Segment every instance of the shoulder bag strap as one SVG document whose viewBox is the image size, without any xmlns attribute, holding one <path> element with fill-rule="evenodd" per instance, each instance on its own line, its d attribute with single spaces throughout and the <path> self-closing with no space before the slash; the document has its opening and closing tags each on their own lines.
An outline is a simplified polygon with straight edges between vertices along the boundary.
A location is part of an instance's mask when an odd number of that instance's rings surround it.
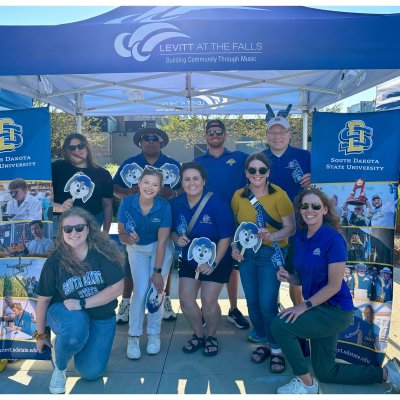
<svg viewBox="0 0 400 400">
<path fill-rule="evenodd" d="M 208 192 L 203 198 L 198 207 L 195 213 L 192 217 L 187 228 L 186 235 L 189 235 L 201 212 L 209 199 L 213 194 L 213 192 Z"/>
</svg>

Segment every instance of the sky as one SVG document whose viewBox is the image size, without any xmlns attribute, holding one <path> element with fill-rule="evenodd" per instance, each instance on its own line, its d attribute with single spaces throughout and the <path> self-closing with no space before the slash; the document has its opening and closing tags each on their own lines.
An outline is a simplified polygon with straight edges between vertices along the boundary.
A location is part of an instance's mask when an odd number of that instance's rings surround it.
<svg viewBox="0 0 400 400">
<path fill-rule="evenodd" d="M 75 5 L 69 6 L 47 6 L 45 1 L 38 1 L 42 6 L 27 6 L 27 1 L 14 0 L 12 4 L 22 4 L 17 6 L 0 6 L 0 25 L 53 25 L 74 22 L 92 17 L 109 11 L 117 6 L 79 6 Z M 391 5 L 383 6 L 375 6 L 371 5 L 361 6 L 344 6 L 348 1 L 335 2 L 339 6 L 319 6 L 314 4 L 314 1 L 309 0 L 306 5 L 322 9 L 328 10 L 350 12 L 375 13 L 379 14 L 386 13 L 400 13 L 400 6 Z M 375 87 L 341 101 L 342 107 L 342 111 L 346 112 L 348 106 L 364 101 L 374 100 L 376 95 L 376 89 Z M 274 3 L 269 0 L 268 4 L 256 0 L 252 0 L 250 5 L 270 5 Z M 166 5 L 169 3 L 161 0 L 155 1 L 153 0 L 152 5 Z M 209 0 L 203 0 L 199 5 L 205 5 Z M 196 0 L 191 0 L 190 5 L 196 5 Z M 281 0 L 278 5 L 285 5 L 285 0 Z M 76 1 L 70 0 L 68 4 L 79 3 Z M 178 5 L 182 2 L 175 0 L 173 4 Z M 291 1 L 286 4 L 294 5 L 294 1 Z M 229 4 L 235 3 L 235 0 L 230 0 Z M 369 1 L 364 0 L 363 3 L 368 5 Z M 135 2 L 138 6 L 141 2 L 140 0 Z M 56 4 L 65 4 L 61 0 Z M 8 4 L 6 0 L 1 4 Z M 86 4 L 83 0 L 79 4 Z M 385 5 L 390 3 L 386 0 Z"/>
</svg>

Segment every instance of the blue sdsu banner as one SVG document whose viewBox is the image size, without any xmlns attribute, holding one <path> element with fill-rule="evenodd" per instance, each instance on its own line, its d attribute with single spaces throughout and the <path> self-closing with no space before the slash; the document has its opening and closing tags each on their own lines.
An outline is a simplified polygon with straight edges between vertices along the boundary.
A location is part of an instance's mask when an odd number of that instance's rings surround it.
<svg viewBox="0 0 400 400">
<path fill-rule="evenodd" d="M 39 108 L 15 111 L 0 112 L 0 282 L 0 308 L 2 312 L 0 323 L 0 358 L 17 359 L 48 359 L 52 356 L 49 351 L 41 354 L 37 353 L 33 333 L 36 329 L 36 319 L 37 287 L 42 267 L 53 245 L 52 238 L 51 205 L 52 192 L 50 158 L 50 121 L 48 109 Z"/>
<path fill-rule="evenodd" d="M 353 324 L 340 334 L 337 350 L 337 358 L 356 364 L 382 365 L 388 340 L 393 302 L 393 254 L 395 221 L 398 202 L 398 189 L 400 151 L 400 127 L 398 123 L 400 116 L 400 110 L 387 112 L 356 114 L 316 113 L 313 118 L 312 179 L 314 184 L 328 194 L 332 201 L 340 218 L 347 244 L 348 254 L 344 277 L 353 297 L 355 315 Z"/>
</svg>

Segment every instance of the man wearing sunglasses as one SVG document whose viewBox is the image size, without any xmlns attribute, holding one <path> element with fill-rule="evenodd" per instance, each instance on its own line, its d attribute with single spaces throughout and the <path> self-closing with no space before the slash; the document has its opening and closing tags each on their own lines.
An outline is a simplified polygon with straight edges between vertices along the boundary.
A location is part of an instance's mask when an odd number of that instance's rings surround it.
<svg viewBox="0 0 400 400">
<path fill-rule="evenodd" d="M 62 148 L 62 153 L 63 159 L 58 159 L 52 163 L 52 177 L 54 196 L 54 235 L 57 235 L 57 223 L 60 213 L 68 210 L 73 206 L 81 207 L 91 213 L 95 218 L 98 224 L 103 227 L 103 231 L 108 232 L 111 226 L 112 216 L 112 209 L 113 189 L 112 178 L 109 172 L 104 168 L 98 165 L 95 160 L 86 137 L 78 133 L 71 133 L 65 139 Z M 66 185 L 74 175 L 80 172 L 89 179 L 86 180 L 94 184 L 94 188 L 89 198 L 72 198 L 70 191 L 66 190 Z"/>
<path fill-rule="evenodd" d="M 161 150 L 167 146 L 169 138 L 166 132 L 155 127 L 149 127 L 138 130 L 133 137 L 134 144 L 142 150 L 139 154 L 126 159 L 120 166 L 113 179 L 114 191 L 114 195 L 119 198 L 123 198 L 130 195 L 138 193 L 139 189 L 137 184 L 133 184 L 132 187 L 128 187 L 124 182 L 121 176 L 121 172 L 127 164 L 137 163 L 143 170 L 146 166 L 152 168 L 160 168 L 166 164 L 172 164 L 177 166 L 178 170 L 182 167 L 178 161 L 164 154 Z M 125 269 L 124 288 L 122 296 L 122 301 L 119 306 L 116 317 L 119 324 L 124 324 L 129 322 L 129 308 L 133 285 L 130 266 L 128 262 Z M 166 296 L 164 299 L 164 315 L 162 319 L 172 321 L 176 319 L 176 315 L 172 308 L 169 296 L 170 284 L 170 279 L 168 279 L 166 290 Z M 165 184 L 158 195 L 168 200 L 175 198 L 182 192 L 180 182 L 172 188 Z"/>
<path fill-rule="evenodd" d="M 231 202 L 234 192 L 238 189 L 245 186 L 247 182 L 244 165 L 248 155 L 239 151 L 229 151 L 224 145 L 227 135 L 224 123 L 220 120 L 216 119 L 208 121 L 206 126 L 205 139 L 208 147 L 206 152 L 193 160 L 202 164 L 207 173 L 207 181 L 206 185 L 209 190 L 221 196 L 227 204 L 231 204 Z M 227 291 L 230 303 L 230 307 L 227 319 L 240 329 L 245 329 L 249 327 L 249 323 L 237 307 L 237 298 L 239 279 L 237 268 L 235 262 L 235 267 L 232 271 L 229 282 L 227 284 Z"/>
<path fill-rule="evenodd" d="M 38 199 L 27 192 L 28 188 L 25 179 L 17 178 L 9 183 L 8 189 L 11 196 L 12 200 L 8 201 L 6 210 L 6 214 L 12 216 L 11 220 L 42 220 L 42 208 L 41 203 Z"/>
</svg>

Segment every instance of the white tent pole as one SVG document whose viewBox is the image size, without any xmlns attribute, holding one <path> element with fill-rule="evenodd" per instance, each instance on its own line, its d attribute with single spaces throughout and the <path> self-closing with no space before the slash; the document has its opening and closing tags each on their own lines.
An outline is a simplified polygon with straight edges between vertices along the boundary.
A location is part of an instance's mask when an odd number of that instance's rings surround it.
<svg viewBox="0 0 400 400">
<path fill-rule="evenodd" d="M 82 134 L 82 121 L 81 102 L 81 93 L 75 93 L 75 97 L 76 111 L 76 122 L 77 132 L 81 134 Z"/>
<path fill-rule="evenodd" d="M 307 109 L 305 112 L 304 110 L 302 114 L 303 128 L 302 145 L 303 149 L 307 149 L 308 139 L 308 114 Z"/>
</svg>

